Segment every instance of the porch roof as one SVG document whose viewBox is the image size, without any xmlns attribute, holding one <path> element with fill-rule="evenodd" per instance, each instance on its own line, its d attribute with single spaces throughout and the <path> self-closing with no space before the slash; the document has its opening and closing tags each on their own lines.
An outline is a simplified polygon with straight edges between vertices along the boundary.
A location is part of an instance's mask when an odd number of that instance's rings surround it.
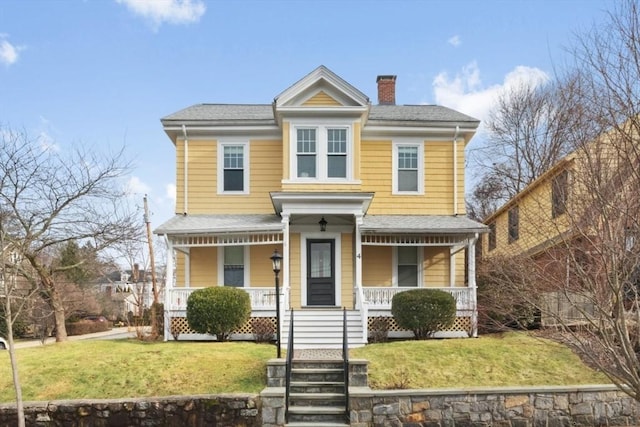
<svg viewBox="0 0 640 427">
<path fill-rule="evenodd" d="M 488 232 L 488 227 L 465 216 L 429 215 L 366 215 L 363 219 L 363 223 L 360 229 L 363 234 L 456 234 L 481 233 Z"/>
<path fill-rule="evenodd" d="M 210 215 L 177 215 L 167 221 L 154 230 L 154 233 L 160 235 L 170 235 L 223 233 L 253 232 L 260 231 L 283 231 L 283 225 L 279 216 L 274 214 L 214 214 Z"/>
</svg>

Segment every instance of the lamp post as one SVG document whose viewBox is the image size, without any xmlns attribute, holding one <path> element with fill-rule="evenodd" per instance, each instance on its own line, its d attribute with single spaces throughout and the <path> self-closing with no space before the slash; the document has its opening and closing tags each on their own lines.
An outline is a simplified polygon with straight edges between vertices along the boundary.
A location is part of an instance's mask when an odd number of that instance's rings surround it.
<svg viewBox="0 0 640 427">
<path fill-rule="evenodd" d="M 275 300 L 276 304 L 276 319 L 277 323 L 276 332 L 277 358 L 281 358 L 281 349 L 280 326 L 280 301 L 279 278 L 279 273 L 281 270 L 281 266 L 282 256 L 279 254 L 277 249 L 275 249 L 274 252 L 270 258 L 272 262 L 273 271 L 275 275 L 275 288 L 276 296 Z"/>
</svg>

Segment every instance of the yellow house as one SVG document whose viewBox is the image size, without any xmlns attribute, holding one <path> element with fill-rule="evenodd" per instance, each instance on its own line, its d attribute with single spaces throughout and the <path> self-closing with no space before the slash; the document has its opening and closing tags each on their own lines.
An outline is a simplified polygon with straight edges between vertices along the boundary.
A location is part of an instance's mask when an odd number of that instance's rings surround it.
<svg viewBox="0 0 640 427">
<path fill-rule="evenodd" d="M 191 332 L 186 321 L 186 300 L 193 290 L 210 286 L 235 286 L 244 289 L 251 297 L 253 318 L 268 318 L 276 325 L 275 281 L 280 285 L 281 330 L 285 347 L 291 316 L 295 316 L 294 341 L 296 348 L 341 346 L 343 312 L 346 308 L 350 346 L 367 344 L 369 327 L 377 316 L 390 317 L 391 298 L 397 293 L 418 287 L 438 288 L 451 293 L 457 298 L 458 317 L 455 325 L 440 336 L 476 336 L 475 242 L 486 227 L 465 217 L 464 188 L 465 149 L 478 127 L 479 121 L 456 111 L 436 105 L 395 105 L 395 76 L 377 76 L 379 105 L 372 105 L 365 94 L 322 65 L 276 96 L 271 104 L 197 104 L 163 118 L 163 128 L 176 148 L 177 214 L 154 232 L 165 237 L 170 252 L 165 293 L 165 338 L 208 339 Z M 282 268 L 276 280 L 270 258 L 275 249 L 282 255 Z M 250 322 L 234 335 L 245 339 L 252 334 Z M 390 335 L 408 334 L 391 322 Z"/>
</svg>

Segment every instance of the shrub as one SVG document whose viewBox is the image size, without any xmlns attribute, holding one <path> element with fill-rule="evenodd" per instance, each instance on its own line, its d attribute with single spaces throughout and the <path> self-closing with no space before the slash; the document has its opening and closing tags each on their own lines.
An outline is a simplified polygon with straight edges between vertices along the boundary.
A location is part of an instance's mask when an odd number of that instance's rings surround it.
<svg viewBox="0 0 640 427">
<path fill-rule="evenodd" d="M 110 330 L 112 327 L 111 322 L 107 321 L 81 320 L 75 322 L 67 323 L 66 326 L 67 333 L 69 336 L 89 334 L 90 333 L 102 332 Z"/>
<path fill-rule="evenodd" d="M 397 322 L 400 327 L 413 331 L 416 339 L 426 339 L 430 337 L 437 331 L 452 326 L 456 316 L 456 302 L 454 297 L 447 292 L 435 289 L 416 289 L 396 294 L 393 298 L 392 303 L 392 313 Z"/>
<path fill-rule="evenodd" d="M 372 319 L 371 323 L 371 327 L 369 329 L 369 341 L 372 343 L 379 343 L 388 341 L 388 336 L 390 324 L 390 318 L 388 317 L 379 316 Z"/>
<path fill-rule="evenodd" d="M 274 339 L 275 329 L 274 325 L 271 318 L 266 318 L 263 317 L 259 318 L 251 318 L 251 324 L 253 332 L 256 342 L 263 343 L 270 342 Z"/>
<path fill-rule="evenodd" d="M 242 326 L 250 318 L 251 308 L 249 295 L 243 290 L 230 287 L 210 287 L 194 291 L 189 297 L 187 303 L 187 320 L 190 328 L 199 333 L 215 335 L 218 341 L 227 341 L 232 330 Z"/>
</svg>

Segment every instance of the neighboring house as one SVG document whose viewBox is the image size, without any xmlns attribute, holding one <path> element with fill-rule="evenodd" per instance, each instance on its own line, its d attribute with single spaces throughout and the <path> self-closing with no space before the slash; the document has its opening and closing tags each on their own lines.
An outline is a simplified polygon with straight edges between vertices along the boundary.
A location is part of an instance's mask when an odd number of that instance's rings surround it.
<svg viewBox="0 0 640 427">
<path fill-rule="evenodd" d="M 134 264 L 133 270 L 115 270 L 98 280 L 97 286 L 100 292 L 109 296 L 114 306 L 114 311 L 113 315 L 119 318 L 127 318 L 130 312 L 133 315 L 140 315 L 144 309 L 150 308 L 153 303 L 153 292 L 150 272 L 144 270 L 140 270 L 138 264 Z M 163 294 L 162 286 L 158 286 L 159 297 L 162 302 Z"/>
<path fill-rule="evenodd" d="M 594 304 L 598 297 L 610 298 L 615 285 L 610 283 L 613 273 L 622 286 L 640 286 L 640 264 L 637 260 L 640 207 L 637 144 L 628 136 L 634 134 L 623 125 L 583 144 L 558 162 L 484 221 L 490 232 L 482 238 L 480 252 L 489 269 L 496 272 L 498 263 L 518 266 L 510 271 L 524 271 L 526 265 L 536 266 L 537 276 L 530 275 L 531 287 L 528 292 L 533 295 L 537 292 L 546 301 L 542 315 L 543 324 L 552 325 L 559 320 L 579 322 L 595 310 Z"/>
<path fill-rule="evenodd" d="M 420 287 L 442 289 L 456 296 L 458 315 L 455 325 L 440 336 L 476 336 L 475 243 L 486 227 L 465 217 L 464 187 L 465 149 L 480 123 L 476 119 L 444 107 L 432 105 L 395 105 L 395 76 L 378 76 L 378 105 L 371 105 L 368 96 L 322 65 L 276 96 L 272 104 L 197 104 L 163 118 L 162 126 L 176 148 L 177 199 L 175 216 L 154 231 L 166 237 L 169 253 L 165 300 L 165 339 L 176 333 L 182 339 L 208 339 L 191 331 L 186 320 L 186 300 L 193 290 L 211 286 L 236 286 L 251 294 L 252 317 L 267 317 L 275 323 L 274 275 L 270 258 L 275 249 L 284 257 L 280 275 L 282 318 L 281 330 L 285 343 L 292 309 L 295 314 L 294 342 L 296 346 L 337 346 L 342 339 L 342 307 L 347 309 L 351 345 L 365 345 L 369 325 L 377 316 L 390 316 L 391 299 L 396 293 Z M 250 322 L 235 335 L 247 338 L 252 332 Z M 391 334 L 405 334 L 391 321 Z"/>
</svg>

